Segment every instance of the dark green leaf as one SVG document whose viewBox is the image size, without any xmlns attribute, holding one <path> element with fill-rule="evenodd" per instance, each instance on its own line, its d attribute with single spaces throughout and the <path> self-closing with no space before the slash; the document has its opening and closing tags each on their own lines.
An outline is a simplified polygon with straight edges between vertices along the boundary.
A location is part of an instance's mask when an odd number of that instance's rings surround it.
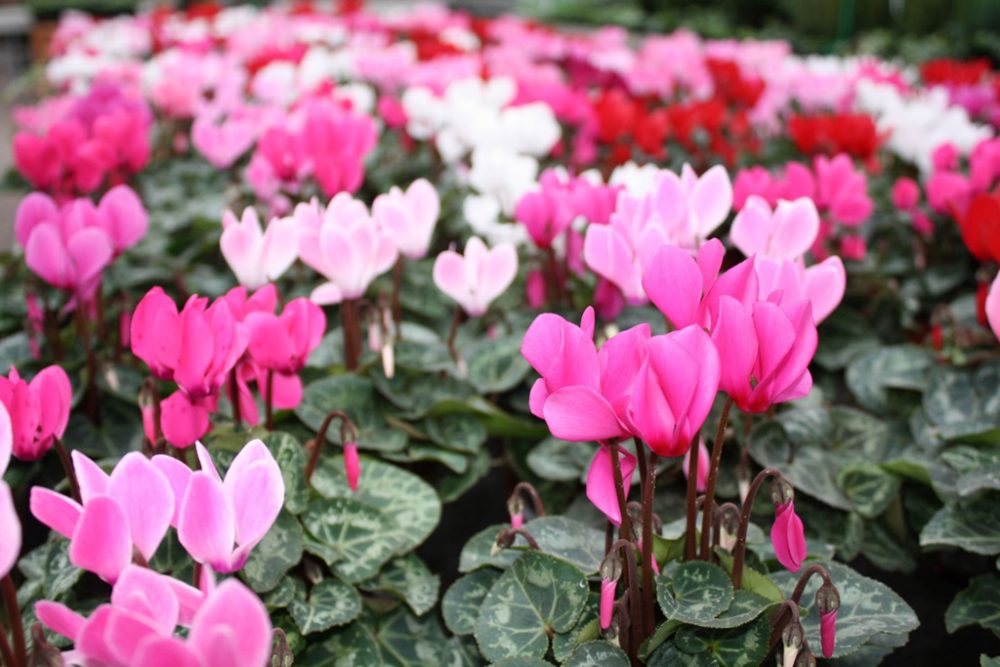
<svg viewBox="0 0 1000 667">
<path fill-rule="evenodd" d="M 303 530 L 298 520 L 286 511 L 282 511 L 276 521 L 260 543 L 254 548 L 242 572 L 248 584 L 256 593 L 266 593 L 277 587 L 289 570 L 300 562 L 303 554 Z"/>
<path fill-rule="evenodd" d="M 295 597 L 287 608 L 303 635 L 325 631 L 333 627 L 344 625 L 355 619 L 361 612 L 361 600 L 356 588 L 336 578 L 327 578 L 315 585 L 307 592 L 301 581 L 297 580 L 297 589 Z"/>
<path fill-rule="evenodd" d="M 971 579 L 968 587 L 957 594 L 945 613 L 945 622 L 948 632 L 952 633 L 965 626 L 977 624 L 1000 635 L 1000 576 L 991 573 L 978 576 Z"/>
<path fill-rule="evenodd" d="M 444 595 L 442 601 L 442 614 L 446 625 L 451 632 L 457 635 L 471 635 L 474 631 L 481 604 L 495 582 L 500 577 L 500 572 L 491 568 L 482 568 L 461 577 L 452 585 Z"/>
</svg>

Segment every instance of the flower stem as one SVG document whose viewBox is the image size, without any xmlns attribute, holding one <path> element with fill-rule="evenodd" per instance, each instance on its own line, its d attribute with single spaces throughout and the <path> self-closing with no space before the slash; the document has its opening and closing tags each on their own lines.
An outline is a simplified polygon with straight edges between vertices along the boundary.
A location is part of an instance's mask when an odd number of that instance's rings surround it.
<svg viewBox="0 0 1000 667">
<path fill-rule="evenodd" d="M 769 477 L 784 477 L 776 468 L 764 468 L 754 479 L 751 484 L 746 498 L 743 502 L 740 518 L 736 544 L 734 550 L 734 555 L 732 575 L 734 589 L 740 590 L 742 581 L 742 574 L 744 563 L 748 528 L 754 502 L 760 488 Z"/>
<path fill-rule="evenodd" d="M 361 339 L 357 299 L 348 299 L 341 302 L 341 317 L 343 330 L 344 356 L 345 365 L 348 371 L 353 371 L 357 369 L 360 355 Z"/>
<path fill-rule="evenodd" d="M 311 446 L 310 454 L 305 467 L 304 475 L 306 483 L 309 484 L 319 459 L 322 448 L 327 439 L 327 432 L 334 419 L 338 418 L 342 419 L 341 430 L 341 443 L 345 444 L 348 440 L 348 433 L 350 433 L 352 441 L 357 439 L 357 431 L 356 427 L 347 414 L 338 410 L 332 410 L 325 417 L 314 439 L 310 440 Z"/>
<path fill-rule="evenodd" d="M 639 665 L 637 654 L 641 641 L 640 629 L 641 615 L 640 602 L 636 572 L 635 551 L 634 545 L 630 540 L 619 539 L 611 547 L 611 553 L 618 551 L 625 562 L 624 583 L 627 589 L 627 594 L 630 608 L 628 622 L 629 638 L 627 652 L 632 665 Z"/>
<path fill-rule="evenodd" d="M 0 627 L 0 657 L 2 660 L 3 665 L 9 665 L 15 667 L 19 664 L 15 660 L 14 654 L 8 641 L 5 630 Z"/>
<path fill-rule="evenodd" d="M 87 380 L 84 392 L 84 408 L 93 423 L 100 424 L 100 405 L 96 382 L 97 368 L 96 358 L 92 343 L 84 305 L 82 301 L 77 304 L 76 317 L 76 323 L 78 334 L 85 350 Z"/>
<path fill-rule="evenodd" d="M 461 324 L 463 311 L 461 306 L 456 306 L 451 324 L 447 341 L 447 348 L 454 362 L 458 364 L 460 359 L 459 354 L 455 346 L 455 341 L 457 336 L 459 325 Z"/>
<path fill-rule="evenodd" d="M 696 452 L 689 452 L 689 459 L 687 483 L 686 508 L 685 551 L 685 561 L 695 560 L 696 555 L 696 545 L 695 541 L 697 505 L 697 485 L 698 457 Z M 693 447 L 698 446 L 693 443 Z"/>
<path fill-rule="evenodd" d="M 642 443 L 637 443 L 637 450 L 642 476 L 642 572 L 643 612 L 644 638 L 652 634 L 654 627 L 654 594 L 652 562 L 654 556 L 653 545 L 653 506 L 656 477 L 656 467 L 657 455 L 650 450 L 648 463 L 644 452 L 645 448 Z"/>
<path fill-rule="evenodd" d="M 395 263 L 393 271 L 393 282 L 391 304 L 392 317 L 395 324 L 395 334 L 396 340 L 402 340 L 402 308 L 400 300 L 400 295 L 404 264 L 404 259 L 401 254 Z"/>
<path fill-rule="evenodd" d="M 534 486 L 527 482 L 523 481 L 516 484 L 511 495 L 524 494 L 532 501 L 532 507 L 536 517 L 545 516 L 545 508 L 540 496 Z"/>
<path fill-rule="evenodd" d="M 727 397 L 720 418 L 713 446 L 709 474 L 706 485 L 706 489 L 701 530 L 701 560 L 708 560 L 710 553 L 710 538 L 713 513 L 714 498 L 719 467 L 721 460 L 725 436 L 725 431 L 730 411 L 733 404 L 732 399 Z M 696 451 L 691 458 L 697 460 Z"/>
<path fill-rule="evenodd" d="M 18 662 L 13 664 L 27 665 L 27 655 L 20 609 L 17 600 L 16 589 L 9 573 L 0 584 L 11 630 L 14 652 Z"/>
<path fill-rule="evenodd" d="M 617 498 L 620 510 L 621 520 L 619 535 L 620 539 L 632 540 L 632 533 L 626 498 L 627 496 L 624 486 L 623 478 L 621 470 L 618 444 L 614 442 L 605 442 L 611 451 L 613 478 L 615 486 Z"/>
<path fill-rule="evenodd" d="M 236 429 L 240 429 L 242 420 L 238 383 L 237 380 L 237 365 L 230 370 L 229 386 L 229 390 L 232 413 Z"/>
<path fill-rule="evenodd" d="M 802 573 L 796 586 L 789 600 L 798 604 L 809 580 L 814 574 L 818 574 L 826 585 L 833 586 L 832 579 L 827 569 L 821 565 L 817 564 L 813 564 L 806 568 Z"/>
<path fill-rule="evenodd" d="M 76 474 L 70 458 L 60 438 L 54 437 L 53 442 L 53 446 L 59 458 L 69 484 L 71 495 L 77 503 L 81 502 L 80 488 Z"/>
<path fill-rule="evenodd" d="M 265 401 L 265 425 L 268 432 L 273 431 L 273 394 L 274 372 L 272 369 L 268 369 L 266 373 L 266 381 L 267 383 Z"/>
</svg>

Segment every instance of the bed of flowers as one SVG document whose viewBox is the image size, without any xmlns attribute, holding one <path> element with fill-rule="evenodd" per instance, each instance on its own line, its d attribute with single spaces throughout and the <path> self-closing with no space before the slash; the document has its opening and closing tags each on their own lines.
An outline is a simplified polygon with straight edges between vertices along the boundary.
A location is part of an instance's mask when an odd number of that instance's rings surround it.
<svg viewBox="0 0 1000 667">
<path fill-rule="evenodd" d="M 0 630 L 1 664 L 165 667 L 567 665 L 875 665 L 906 644 L 923 622 L 974 633 L 975 653 L 997 654 L 1000 611 L 1000 139 L 1000 76 L 985 62 L 934 61 L 910 66 L 864 58 L 802 57 L 776 41 L 708 41 L 686 32 L 635 39 L 617 28 L 572 33 L 510 17 L 482 20 L 429 5 L 391 16 L 301 3 L 279 8 L 201 6 L 98 21 L 68 14 L 55 33 L 35 103 L 16 108 L 12 183 L 25 189 L 13 223 L 16 246 L 0 263 L 0 571 L 6 622 Z M 881 579 L 897 582 L 964 581 L 925 618 Z"/>
</svg>

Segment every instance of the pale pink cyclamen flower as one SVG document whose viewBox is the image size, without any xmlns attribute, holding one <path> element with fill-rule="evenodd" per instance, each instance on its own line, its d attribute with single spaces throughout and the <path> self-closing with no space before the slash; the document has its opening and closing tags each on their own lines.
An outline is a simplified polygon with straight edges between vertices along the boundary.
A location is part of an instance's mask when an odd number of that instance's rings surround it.
<svg viewBox="0 0 1000 667">
<path fill-rule="evenodd" d="M 300 229 L 299 252 L 301 260 L 329 280 L 314 290 L 310 298 L 321 306 L 361 297 L 375 278 L 389 269 L 397 260 L 397 251 L 391 235 L 372 219 L 366 206 L 346 193 L 339 193 L 331 200 L 325 210 L 314 200 L 309 204 L 301 204 L 296 207 L 293 217 Z"/>
<path fill-rule="evenodd" d="M 87 619 L 61 604 L 44 601 L 36 603 L 36 612 L 40 620 L 50 629 L 74 641 L 75 647 L 68 657 L 83 660 L 84 664 L 105 667 L 266 667 L 271 652 L 272 626 L 265 606 L 244 584 L 231 577 L 205 594 L 172 578 L 142 568 L 130 567 L 112 592 L 111 603 L 99 606 Z M 174 634 L 178 625 L 190 628 L 185 640 Z"/>
<path fill-rule="evenodd" d="M 1000 274 L 992 284 L 988 293 L 985 304 L 987 319 L 995 335 L 1000 339 Z"/>
<path fill-rule="evenodd" d="M 638 198 L 624 191 L 619 193 L 617 203 L 608 225 L 592 225 L 588 227 L 584 247 L 584 260 L 593 271 L 616 285 L 630 302 L 643 303 L 648 299 L 642 284 L 642 277 L 657 251 L 664 245 L 674 245 L 689 249 L 698 249 L 725 219 L 732 206 L 732 188 L 727 172 L 721 167 L 714 167 L 699 178 L 686 164 L 681 176 L 666 170 L 659 172 L 652 191 Z"/>
<path fill-rule="evenodd" d="M 30 507 L 32 514 L 45 525 L 71 540 L 69 554 L 72 563 L 113 583 L 133 559 L 133 547 L 146 563 L 151 560 L 165 535 L 175 511 L 175 498 L 169 479 L 156 465 L 137 452 L 126 454 L 109 475 L 78 450 L 72 453 L 74 469 L 79 482 L 82 504 L 46 488 L 37 486 L 31 489 Z"/>
<path fill-rule="evenodd" d="M 416 180 L 404 191 L 397 187 L 392 187 L 389 192 L 376 197 L 372 205 L 372 216 L 379 225 L 390 234 L 400 254 L 411 259 L 420 259 L 426 256 L 440 211 L 440 201 L 436 189 L 424 178 Z"/>
<path fill-rule="evenodd" d="M 258 123 L 253 119 L 231 115 L 220 122 L 215 111 L 206 111 L 199 114 L 194 121 L 191 132 L 191 141 L 196 150 L 200 153 L 217 169 L 228 169 L 253 146 L 258 134 Z"/>
<path fill-rule="evenodd" d="M 776 516 L 771 531 L 771 540 L 775 551 L 776 557 L 780 564 L 790 571 L 797 572 L 800 568 L 807 555 L 807 549 L 802 521 L 795 512 L 794 501 L 790 499 L 787 502 L 775 505 Z"/>
<path fill-rule="evenodd" d="M 299 242 L 297 225 L 292 218 L 274 218 L 268 224 L 266 230 L 262 229 L 256 210 L 251 207 L 246 207 L 240 220 L 229 210 L 224 211 L 222 219 L 223 230 L 220 240 L 220 246 L 223 256 L 242 286 L 253 290 L 279 278 L 292 264 L 298 255 Z"/>
<path fill-rule="evenodd" d="M 443 251 L 436 259 L 433 270 L 434 282 L 440 290 L 459 304 L 470 317 L 483 316 L 492 301 L 498 297 L 510 286 L 517 274 L 518 260 L 515 247 L 509 243 L 499 243 L 490 250 L 480 238 L 473 236 L 467 242 L 464 256 L 452 250 Z"/>
<path fill-rule="evenodd" d="M 61 438 L 64 434 L 69 420 L 72 398 L 72 388 L 68 376 L 60 366 L 54 365 L 42 370 L 28 383 L 19 376 L 16 368 L 12 367 L 8 377 L 0 376 L 0 403 L 5 407 L 11 446 L 7 453 L 12 452 L 14 457 L 26 461 L 38 460 L 53 446 L 55 438 Z M 0 447 L 0 471 L 7 466 Z"/>
<path fill-rule="evenodd" d="M 817 347 L 818 339 L 810 302 L 802 301 L 780 306 L 771 302 L 759 301 L 747 306 L 728 296 L 723 296 L 720 303 L 718 319 L 712 333 L 712 339 L 718 351 L 721 363 L 721 375 L 720 386 L 742 411 L 758 413 L 766 411 L 771 405 L 807 396 L 812 386 L 812 379 L 808 367 Z"/>
<path fill-rule="evenodd" d="M 208 452 L 200 443 L 195 444 L 202 470 L 189 474 L 187 481 L 183 483 L 184 472 L 178 468 L 173 483 L 177 489 L 181 484 L 185 489 L 180 501 L 177 523 L 178 539 L 196 561 L 206 564 L 218 573 L 232 573 L 241 569 L 255 546 L 264 538 L 279 514 L 284 500 L 285 489 L 281 471 L 269 450 L 260 440 L 253 440 L 246 445 L 235 458 L 224 479 L 219 474 Z"/>
</svg>

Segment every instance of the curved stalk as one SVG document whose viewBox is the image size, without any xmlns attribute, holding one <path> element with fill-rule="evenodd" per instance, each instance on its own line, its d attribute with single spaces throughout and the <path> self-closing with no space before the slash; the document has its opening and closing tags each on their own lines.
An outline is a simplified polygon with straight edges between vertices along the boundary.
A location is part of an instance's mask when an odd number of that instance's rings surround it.
<svg viewBox="0 0 1000 667">
<path fill-rule="evenodd" d="M 701 540 L 701 560 L 708 560 L 710 552 L 710 537 L 713 513 L 714 498 L 719 467 L 721 462 L 726 427 L 733 400 L 727 397 L 719 422 L 713 446 L 709 474 L 706 485 L 705 502 L 704 501 Z M 691 457 L 697 459 L 696 454 Z"/>
</svg>

